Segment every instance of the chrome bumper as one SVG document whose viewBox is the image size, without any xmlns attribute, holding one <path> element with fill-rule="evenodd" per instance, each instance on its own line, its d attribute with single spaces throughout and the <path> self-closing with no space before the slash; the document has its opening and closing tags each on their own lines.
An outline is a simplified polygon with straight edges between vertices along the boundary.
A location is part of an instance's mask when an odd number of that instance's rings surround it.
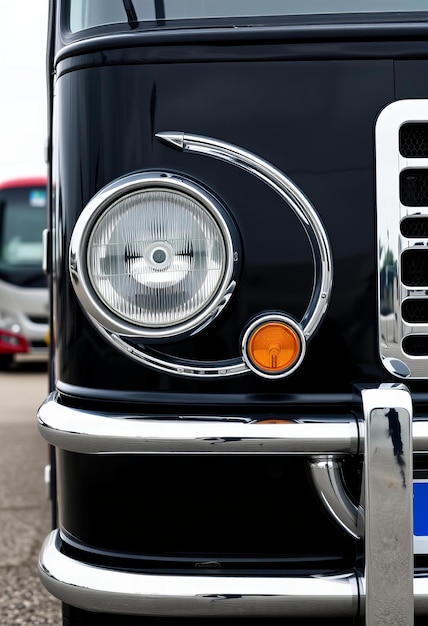
<svg viewBox="0 0 428 626">
<path fill-rule="evenodd" d="M 358 453 L 361 437 L 357 420 L 349 415 L 332 419 L 311 416 L 281 424 L 257 422 L 249 419 L 223 416 L 193 418 L 185 416 L 138 416 L 101 412 L 89 412 L 64 406 L 58 403 L 55 391 L 47 399 L 38 411 L 38 428 L 42 436 L 53 445 L 69 451 L 90 454 L 125 454 L 132 453 L 155 454 L 219 454 L 223 455 L 256 454 L 296 454 L 307 455 L 326 454 L 341 455 Z"/>
<path fill-rule="evenodd" d="M 125 454 L 130 453 L 157 454 L 228 454 L 232 455 L 247 454 L 325 455 L 342 456 L 349 454 L 358 454 L 364 452 L 364 429 L 353 415 L 347 414 L 331 418 L 314 415 L 303 416 L 284 424 L 258 422 L 250 419 L 222 416 L 200 417 L 174 416 L 174 420 L 167 415 L 163 418 L 147 415 L 143 417 L 131 415 L 105 412 L 89 412 L 58 404 L 58 393 L 52 392 L 38 410 L 37 423 L 40 434 L 52 445 L 68 451 L 90 454 Z M 413 421 L 413 452 L 428 452 L 428 420 Z"/>
<path fill-rule="evenodd" d="M 76 561 L 62 554 L 59 530 L 51 532 L 40 551 L 39 572 L 44 586 L 54 595 L 66 603 L 91 611 L 152 616 L 335 617 L 354 617 L 366 613 L 366 624 L 370 626 L 388 626 L 392 623 L 413 625 L 413 614 L 428 614 L 428 574 L 414 577 L 413 566 L 411 481 L 413 452 L 428 452 L 428 420 L 413 420 L 411 397 L 405 386 L 385 384 L 375 389 L 361 389 L 361 415 L 299 417 L 284 423 L 265 423 L 245 418 L 221 417 L 172 417 L 136 416 L 111 413 L 90 413 L 60 405 L 56 394 L 51 394 L 39 409 L 38 428 L 43 437 L 51 444 L 70 451 L 89 454 L 204 454 L 233 455 L 246 454 L 303 455 L 308 457 L 315 485 L 330 514 L 357 540 L 364 537 L 366 548 L 365 570 L 361 575 L 351 571 L 333 577 L 317 575 L 302 577 L 152 575 L 110 570 Z M 364 500 L 360 503 L 351 502 L 341 481 L 340 462 L 346 455 L 363 454 L 365 461 Z M 387 621 L 399 613 L 401 622 Z M 384 617 L 379 622 L 379 610 Z"/>
<path fill-rule="evenodd" d="M 351 573 L 335 577 L 284 578 L 157 575 L 138 574 L 126 572 L 111 571 L 72 560 L 60 552 L 60 542 L 59 531 L 53 531 L 47 538 L 42 548 L 39 569 L 42 582 L 51 593 L 69 604 L 93 611 L 154 616 L 266 617 L 293 616 L 356 616 L 359 594 L 357 578 Z"/>
<path fill-rule="evenodd" d="M 55 530 L 47 537 L 41 549 L 39 565 L 39 573 L 43 584 L 50 593 L 67 603 L 88 610 L 98 612 L 153 616 L 260 617 L 355 617 L 364 606 L 365 596 L 365 581 L 351 572 L 329 577 L 323 576 L 285 578 L 275 577 L 243 577 L 152 575 L 113 571 L 75 561 L 61 553 L 59 531 Z M 414 578 L 414 602 L 416 614 L 428 614 L 428 576 Z"/>
</svg>

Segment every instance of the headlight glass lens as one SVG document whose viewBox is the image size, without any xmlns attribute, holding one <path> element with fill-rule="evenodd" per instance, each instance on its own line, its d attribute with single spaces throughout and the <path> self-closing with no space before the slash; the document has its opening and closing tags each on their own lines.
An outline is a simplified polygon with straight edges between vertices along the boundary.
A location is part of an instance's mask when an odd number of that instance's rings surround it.
<svg viewBox="0 0 428 626">
<path fill-rule="evenodd" d="M 122 318 L 134 324 L 150 327 L 169 326 L 182 323 L 198 314 L 215 298 L 224 277 L 227 258 L 226 246 L 222 230 L 210 212 L 194 198 L 175 190 L 149 188 L 133 192 L 113 203 L 96 221 L 88 242 L 87 265 L 89 278 L 96 293 L 105 306 Z"/>
</svg>

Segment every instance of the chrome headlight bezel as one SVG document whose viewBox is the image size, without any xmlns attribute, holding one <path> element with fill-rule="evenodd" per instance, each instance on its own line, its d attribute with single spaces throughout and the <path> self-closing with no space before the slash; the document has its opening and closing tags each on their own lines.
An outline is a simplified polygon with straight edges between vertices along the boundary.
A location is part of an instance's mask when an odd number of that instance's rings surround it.
<svg viewBox="0 0 428 626">
<path fill-rule="evenodd" d="M 110 183 L 97 193 L 84 208 L 76 223 L 70 242 L 69 265 L 71 280 L 77 296 L 85 311 L 99 324 L 109 332 L 123 336 L 136 337 L 155 341 L 179 338 L 198 332 L 215 318 L 227 303 L 236 284 L 236 275 L 240 257 L 239 239 L 236 228 L 226 209 L 214 195 L 200 184 L 174 173 L 152 171 L 135 173 L 125 176 Z M 223 271 L 215 290 L 205 304 L 192 316 L 180 321 L 157 325 L 134 322 L 124 318 L 105 303 L 95 289 L 88 267 L 88 250 L 94 230 L 106 214 L 118 202 L 126 198 L 150 190 L 169 191 L 191 200 L 199 206 L 216 226 L 221 235 L 224 251 L 224 262 Z"/>
</svg>

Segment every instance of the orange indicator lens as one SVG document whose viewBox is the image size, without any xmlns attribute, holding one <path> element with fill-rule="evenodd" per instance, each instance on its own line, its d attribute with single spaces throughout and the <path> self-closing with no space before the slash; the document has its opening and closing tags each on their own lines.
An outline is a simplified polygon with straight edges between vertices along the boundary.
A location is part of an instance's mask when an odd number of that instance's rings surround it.
<svg viewBox="0 0 428 626">
<path fill-rule="evenodd" d="M 284 371 L 294 364 L 301 352 L 301 345 L 299 336 L 294 329 L 282 322 L 266 322 L 254 330 L 250 337 L 248 342 L 247 355 L 254 365 L 261 370 L 272 373 Z"/>
</svg>

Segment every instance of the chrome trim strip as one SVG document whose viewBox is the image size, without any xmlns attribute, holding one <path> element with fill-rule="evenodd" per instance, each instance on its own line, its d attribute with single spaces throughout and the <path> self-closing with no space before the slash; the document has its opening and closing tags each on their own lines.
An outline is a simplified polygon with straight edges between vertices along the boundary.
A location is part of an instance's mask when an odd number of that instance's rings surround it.
<svg viewBox="0 0 428 626">
<path fill-rule="evenodd" d="M 250 420 L 237 422 L 221 416 L 213 420 L 189 418 L 179 416 L 175 419 L 148 418 L 116 413 L 84 411 L 59 404 L 57 394 L 53 391 L 39 409 L 37 419 L 39 432 L 50 444 L 69 451 L 90 454 L 102 453 L 107 454 L 215 454 L 219 455 L 260 454 L 316 455 L 321 454 L 358 454 L 360 445 L 358 424 L 351 414 L 347 420 L 311 417 L 298 419 L 285 424 L 259 423 Z"/>
<path fill-rule="evenodd" d="M 315 488 L 328 512 L 345 531 L 355 539 L 360 539 L 360 534 L 358 527 L 358 516 L 363 514 L 349 496 L 345 488 L 342 473 L 342 459 L 328 456 L 326 457 L 319 457 L 311 459 L 308 464 L 310 472 Z"/>
<path fill-rule="evenodd" d="M 392 624 L 412 626 L 414 622 L 413 579 L 414 573 L 413 548 L 413 471 L 412 448 L 412 406 L 410 393 L 402 386 L 381 385 L 378 389 L 363 389 L 362 396 L 366 435 L 363 500 L 365 520 L 365 576 L 366 592 L 365 609 L 367 626 L 388 626 Z"/>
<path fill-rule="evenodd" d="M 326 230 L 317 212 L 310 201 L 297 186 L 282 172 L 274 166 L 260 157 L 238 146 L 209 137 L 173 131 L 155 133 L 157 138 L 168 145 L 183 151 L 210 157 L 226 162 L 251 174 L 266 184 L 281 197 L 293 211 L 302 224 L 311 246 L 314 260 L 314 276 L 312 297 L 300 323 L 307 341 L 312 336 L 320 324 L 327 310 L 332 291 L 333 279 L 332 253 Z"/>
<path fill-rule="evenodd" d="M 55 530 L 48 535 L 41 549 L 39 559 L 39 574 L 41 581 L 48 591 L 62 601 L 83 609 L 110 613 L 153 616 L 214 617 L 318 617 L 355 617 L 358 610 L 358 583 L 355 575 L 351 572 L 335 576 L 289 577 L 190 576 L 141 574 L 109 570 L 76 561 L 61 553 L 59 531 Z"/>
<path fill-rule="evenodd" d="M 401 281 L 401 258 L 403 251 L 428 248 L 428 240 L 421 237 L 410 239 L 400 233 L 400 223 L 404 218 L 414 216 L 428 217 L 428 207 L 409 207 L 400 203 L 400 173 L 407 168 L 428 168 L 428 158 L 410 158 L 401 156 L 399 149 L 399 131 L 401 126 L 407 123 L 428 122 L 428 100 L 418 99 L 395 101 L 382 110 L 378 118 L 375 131 L 376 151 L 377 230 L 378 234 L 378 275 L 379 354 L 387 371 L 400 378 L 424 379 L 428 378 L 428 356 L 413 356 L 404 352 L 402 344 L 403 338 L 413 334 L 428 336 L 428 323 L 419 323 L 409 324 L 403 320 L 401 305 L 406 298 L 423 298 L 426 302 L 427 286 L 409 288 Z"/>
<path fill-rule="evenodd" d="M 250 371 L 242 357 L 215 362 L 197 362 L 181 359 L 152 350 L 146 345 L 139 348 L 135 345 L 131 345 L 126 341 L 126 337 L 122 337 L 114 333 L 109 332 L 92 318 L 95 325 L 100 333 L 105 335 L 117 348 L 129 357 L 134 359 L 139 362 L 168 374 L 175 374 L 188 377 L 220 378 L 248 373 Z"/>
</svg>

